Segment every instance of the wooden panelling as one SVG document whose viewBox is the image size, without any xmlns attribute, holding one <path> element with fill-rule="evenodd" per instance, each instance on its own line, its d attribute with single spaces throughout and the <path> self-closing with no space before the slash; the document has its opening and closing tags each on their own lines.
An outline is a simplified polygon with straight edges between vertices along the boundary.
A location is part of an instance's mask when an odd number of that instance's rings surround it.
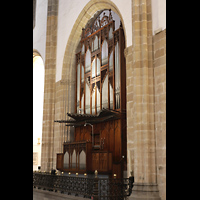
<svg viewBox="0 0 200 200">
<path fill-rule="evenodd" d="M 100 172 L 110 172 L 112 169 L 112 153 L 106 152 L 96 152 L 98 153 L 93 152 L 92 155 L 92 171 L 95 171 L 96 170 Z"/>
<path fill-rule="evenodd" d="M 121 153 L 122 147 L 121 141 L 122 143 L 121 138 L 121 120 L 115 120 L 114 128 L 115 132 L 114 145 L 115 145 L 114 152 L 114 162 L 119 162 L 121 159 L 121 155 L 122 157 Z"/>
<path fill-rule="evenodd" d="M 92 141 L 91 135 L 92 131 L 90 126 L 83 126 L 81 127 L 76 127 L 75 130 L 75 142 L 86 141 Z"/>
<path fill-rule="evenodd" d="M 99 156 L 99 162 L 100 160 L 99 165 L 99 170 L 102 171 L 107 171 L 108 167 L 108 154 L 106 153 L 100 153 Z"/>
<path fill-rule="evenodd" d="M 122 178 L 122 173 L 121 164 L 113 164 L 113 174 L 116 174 L 117 176 L 117 178 Z"/>
<path fill-rule="evenodd" d="M 86 156 L 86 168 L 87 170 L 86 171 L 87 173 L 91 171 L 92 171 L 92 163 L 91 165 L 92 157 L 92 152 L 91 154 L 92 150 L 92 143 L 88 143 L 87 147 Z"/>
<path fill-rule="evenodd" d="M 92 171 L 97 170 L 99 171 L 99 153 L 92 153 Z"/>
<path fill-rule="evenodd" d="M 75 142 L 71 143 L 65 143 L 64 146 L 64 153 L 57 154 L 57 166 L 56 168 L 62 171 L 64 171 L 69 172 L 67 171 L 74 172 L 72 171 L 76 172 L 85 173 L 83 172 L 91 171 L 91 157 L 92 143 L 90 142 Z M 80 169 L 80 154 L 83 150 L 86 154 L 86 165 L 85 169 Z M 65 152 L 68 152 L 69 156 L 69 163 L 67 164 L 68 168 L 64 168 L 64 156 Z M 73 162 L 73 156 L 75 156 Z"/>
<path fill-rule="evenodd" d="M 57 161 L 56 168 L 60 170 L 63 168 L 63 153 L 59 153 L 58 155 L 57 153 Z"/>
<path fill-rule="evenodd" d="M 91 148 L 86 151 L 87 157 L 87 169 L 90 171 L 98 170 L 100 172 L 107 172 L 108 169 L 112 169 L 112 160 L 118 167 L 114 166 L 119 172 L 119 166 L 117 165 L 120 165 L 127 166 L 123 164 L 125 163 L 126 165 L 126 122 L 125 117 L 124 119 L 120 119 L 111 121 L 103 122 L 96 124 L 93 125 L 94 135 L 95 148 L 96 153 L 91 151 L 95 151 Z M 75 130 L 75 138 L 76 142 L 80 141 L 84 141 L 91 142 L 92 140 L 92 134 L 90 125 L 85 127 L 83 126 L 81 127 L 76 127 Z M 122 154 L 125 158 L 122 163 Z M 124 169 L 127 167 L 121 167 L 120 169 Z M 89 154 L 90 156 L 90 161 L 88 158 Z M 105 153 L 100 152 L 98 151 L 104 151 Z M 112 154 L 107 153 L 112 151 Z M 97 147 L 98 144 L 98 149 Z"/>
<path fill-rule="evenodd" d="M 126 169 L 126 127 L 126 120 L 122 118 L 117 120 L 102 122 L 98 124 L 93 124 L 95 148 L 92 148 L 92 135 L 91 126 L 83 126 L 75 128 L 75 142 L 64 144 L 64 152 L 68 151 L 71 159 L 74 148 L 76 152 L 76 169 L 71 169 L 72 165 L 71 164 L 72 160 L 70 159 L 69 169 L 64 169 L 64 171 L 74 171 L 81 172 L 78 167 L 79 165 L 79 154 L 83 148 L 86 153 L 86 168 L 85 172 L 92 173 L 97 170 L 101 173 L 111 173 L 112 169 L 116 171 L 119 175 L 123 173 L 118 171 L 122 170 L 122 171 Z M 63 169 L 63 154 L 57 154 L 57 169 Z M 124 159 L 121 157 L 124 156 Z"/>
<path fill-rule="evenodd" d="M 114 152 L 115 142 L 114 137 L 115 139 L 114 124 L 115 122 L 114 121 L 110 121 L 109 124 L 109 132 L 108 136 L 109 146 L 108 150 L 112 152 Z"/>
</svg>

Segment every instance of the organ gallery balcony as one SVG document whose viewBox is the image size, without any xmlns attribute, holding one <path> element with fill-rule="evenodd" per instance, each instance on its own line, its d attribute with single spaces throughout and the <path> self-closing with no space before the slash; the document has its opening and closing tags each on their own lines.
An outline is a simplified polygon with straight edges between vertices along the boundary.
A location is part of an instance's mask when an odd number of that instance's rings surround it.
<svg viewBox="0 0 200 200">
<path fill-rule="evenodd" d="M 108 173 L 112 170 L 112 153 L 108 152 L 109 151 L 98 150 L 94 150 L 92 147 L 92 142 L 89 142 L 85 141 L 83 142 L 78 142 L 64 143 L 64 153 L 58 153 L 57 156 L 57 166 L 56 168 L 61 171 L 67 172 L 71 172 L 86 173 L 93 173 L 97 169 L 99 173 L 103 172 Z"/>
<path fill-rule="evenodd" d="M 125 113 L 113 110 L 103 109 L 96 115 L 89 114 L 67 113 L 67 115 L 73 119 L 66 120 L 55 120 L 55 122 L 63 123 L 67 126 L 74 126 L 74 137 L 73 141 L 63 143 L 63 152 L 57 154 L 57 169 L 64 172 L 81 173 L 81 174 L 85 173 L 90 174 L 97 170 L 101 174 L 112 176 L 112 174 L 116 174 L 120 179 L 122 176 L 122 166 L 124 166 L 125 159 L 121 159 L 125 157 L 124 149 L 122 147 L 122 140 L 125 135 L 125 127 L 124 121 Z"/>
</svg>

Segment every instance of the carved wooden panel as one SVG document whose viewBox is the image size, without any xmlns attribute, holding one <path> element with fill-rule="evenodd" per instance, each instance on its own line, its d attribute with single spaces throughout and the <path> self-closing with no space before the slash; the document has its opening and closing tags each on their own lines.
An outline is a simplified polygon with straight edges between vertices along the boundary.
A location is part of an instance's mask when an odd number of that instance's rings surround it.
<svg viewBox="0 0 200 200">
<path fill-rule="evenodd" d="M 97 18 L 91 26 L 86 28 L 87 29 L 82 29 L 82 39 L 86 38 L 99 30 L 103 27 L 107 25 L 108 24 L 113 21 L 113 19 L 112 14 L 110 9 L 109 12 L 109 16 L 106 16 L 104 11 L 103 16 L 101 20 L 100 17 L 97 17 Z"/>
<path fill-rule="evenodd" d="M 121 159 L 122 153 L 121 155 L 122 151 L 122 150 L 121 144 L 122 145 L 121 141 L 122 143 L 121 138 L 121 120 L 115 120 L 114 126 L 115 134 L 115 138 L 114 143 L 115 147 L 114 150 L 115 148 L 114 153 L 114 162 L 119 162 Z"/>
<path fill-rule="evenodd" d="M 112 153 L 106 152 L 102 152 L 94 153 L 93 151 L 92 156 L 92 169 L 93 171 L 98 170 L 100 172 L 109 172 L 112 168 Z"/>
<path fill-rule="evenodd" d="M 92 153 L 92 170 L 99 170 L 99 153 Z"/>
<path fill-rule="evenodd" d="M 71 172 L 75 172 L 84 173 L 88 171 L 91 171 L 91 150 L 92 150 L 91 146 L 92 146 L 91 142 L 75 142 L 71 143 L 65 143 L 64 146 L 64 153 L 57 154 L 57 164 L 56 168 L 62 171 Z M 66 158 L 64 158 L 64 155 L 66 155 Z"/>
<path fill-rule="evenodd" d="M 108 154 L 106 153 L 100 153 L 99 156 L 100 163 L 99 168 L 100 171 L 107 171 L 108 165 Z"/>
</svg>

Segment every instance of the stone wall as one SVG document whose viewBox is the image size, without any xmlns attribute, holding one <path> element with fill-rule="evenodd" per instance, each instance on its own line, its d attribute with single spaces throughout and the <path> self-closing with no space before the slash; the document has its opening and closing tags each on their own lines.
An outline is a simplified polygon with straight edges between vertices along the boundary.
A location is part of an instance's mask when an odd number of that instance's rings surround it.
<svg viewBox="0 0 200 200">
<path fill-rule="evenodd" d="M 166 199 L 166 29 L 162 31 L 153 36 L 154 46 L 154 71 L 155 93 L 155 125 L 156 143 L 156 147 L 157 153 L 156 157 L 157 161 L 157 178 L 158 186 L 160 193 L 161 199 L 164 200 Z"/>
<path fill-rule="evenodd" d="M 151 0 L 132 0 L 132 32 L 133 36 L 132 47 L 132 54 L 126 56 L 128 63 L 126 70 L 127 70 L 127 148 L 129 161 L 128 162 L 129 170 L 133 170 L 135 181 L 132 194 L 129 199 L 139 200 L 147 199 L 160 200 L 159 192 L 157 183 L 156 164 L 156 147 L 155 128 L 154 95 L 154 78 L 153 55 L 152 17 Z M 132 56 L 132 62 L 130 61 Z"/>
</svg>

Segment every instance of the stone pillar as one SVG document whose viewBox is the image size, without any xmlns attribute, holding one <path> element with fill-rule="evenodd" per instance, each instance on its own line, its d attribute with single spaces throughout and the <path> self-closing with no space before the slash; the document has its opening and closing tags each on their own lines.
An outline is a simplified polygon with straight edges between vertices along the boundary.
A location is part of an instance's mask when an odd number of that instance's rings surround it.
<svg viewBox="0 0 200 200">
<path fill-rule="evenodd" d="M 54 144 L 53 146 L 54 140 L 54 127 L 55 105 L 55 87 L 56 57 L 57 35 L 57 26 L 58 4 L 58 0 L 49 0 L 48 3 L 47 29 L 46 42 L 46 49 L 45 72 L 45 76 L 44 93 L 43 116 L 43 122 L 42 141 L 42 145 L 41 166 L 41 170 L 44 171 L 50 171 L 53 166 L 53 151 Z"/>
<path fill-rule="evenodd" d="M 166 29 L 162 31 L 153 36 L 154 46 L 154 72 L 155 82 L 154 80 L 155 86 L 155 130 L 156 138 L 157 168 L 157 179 L 159 191 L 162 200 L 166 200 Z"/>
<path fill-rule="evenodd" d="M 66 103 L 67 89 L 66 91 L 67 85 L 67 81 L 65 80 L 61 80 L 55 83 L 56 86 L 55 91 L 55 120 L 65 120 L 66 118 Z M 55 170 L 56 166 L 57 153 L 63 153 L 63 145 L 65 137 L 66 127 L 64 123 L 55 123 L 54 121 L 54 145 L 53 150 L 54 148 L 53 157 L 53 167 Z"/>
<path fill-rule="evenodd" d="M 151 0 L 132 0 L 132 5 L 133 43 L 133 47 L 128 49 L 127 60 L 129 60 L 127 67 L 127 133 L 128 161 L 129 171 L 133 169 L 134 181 L 134 185 L 132 193 L 128 200 L 160 200 L 159 193 L 157 186 L 156 157 L 155 135 L 154 124 L 155 126 L 154 117 L 154 89 L 153 62 L 152 39 L 151 3 Z"/>
</svg>

